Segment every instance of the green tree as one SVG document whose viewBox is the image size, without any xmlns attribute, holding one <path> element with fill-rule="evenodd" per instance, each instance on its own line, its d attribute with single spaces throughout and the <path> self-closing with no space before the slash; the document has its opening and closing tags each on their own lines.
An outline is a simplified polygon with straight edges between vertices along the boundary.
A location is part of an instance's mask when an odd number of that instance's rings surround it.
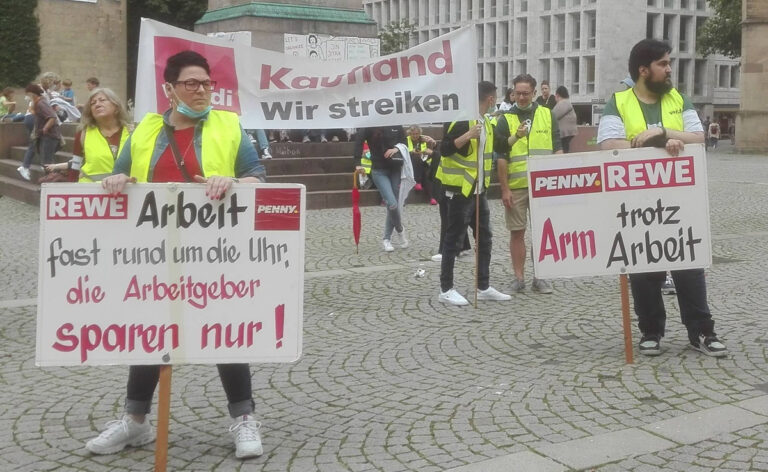
<svg viewBox="0 0 768 472">
<path fill-rule="evenodd" d="M 0 51 L 0 86 L 24 86 L 33 81 L 39 72 L 40 48 L 39 39 L 40 33 L 38 20 L 35 14 L 38 0 L 4 0 L 1 7 L 0 22 Z"/>
<path fill-rule="evenodd" d="M 402 51 L 408 48 L 410 37 L 415 30 L 416 25 L 409 23 L 407 19 L 391 22 L 380 30 L 378 37 L 380 41 L 380 55 L 386 55 Z"/>
<path fill-rule="evenodd" d="M 734 58 L 741 56 L 741 40 L 742 0 L 707 0 L 714 13 L 697 32 L 697 51 L 706 56 L 719 53 Z"/>
<path fill-rule="evenodd" d="M 133 97 L 135 89 L 140 23 L 141 18 L 148 18 L 188 30 L 192 30 L 196 21 L 200 19 L 207 10 L 207 0 L 128 0 L 127 7 L 127 39 L 128 49 L 127 53 L 128 59 L 128 90 L 129 96 Z M 22 2 L 25 0 L 17 0 Z"/>
</svg>

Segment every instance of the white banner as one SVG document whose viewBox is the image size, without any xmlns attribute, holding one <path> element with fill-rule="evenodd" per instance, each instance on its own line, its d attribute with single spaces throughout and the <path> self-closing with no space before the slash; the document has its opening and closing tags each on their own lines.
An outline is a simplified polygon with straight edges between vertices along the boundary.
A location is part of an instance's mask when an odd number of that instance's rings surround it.
<svg viewBox="0 0 768 472">
<path fill-rule="evenodd" d="M 664 149 L 646 148 L 546 156 L 532 156 L 528 158 L 530 207 L 534 264 L 537 277 L 548 278 L 635 273 L 709 267 L 712 261 L 705 152 L 702 144 L 686 145 L 682 156 L 672 157 Z"/>
<path fill-rule="evenodd" d="M 215 202 L 206 197 L 203 184 L 134 184 L 126 186 L 126 194 L 108 197 L 98 184 L 50 184 L 42 186 L 36 364 L 41 366 L 62 365 L 224 363 L 249 362 L 293 362 L 300 357 L 302 343 L 305 187 L 297 184 L 236 184 L 223 200 Z"/>
<path fill-rule="evenodd" d="M 477 115 L 478 105 L 476 54 L 474 31 L 471 27 L 462 28 L 402 52 L 379 58 L 332 62 L 315 61 L 271 51 L 234 44 L 224 39 L 208 37 L 151 20 L 142 18 L 138 59 L 135 114 L 137 122 L 148 112 L 164 112 L 168 107 L 168 101 L 163 92 L 163 73 L 167 58 L 183 50 L 195 50 L 207 58 L 211 68 L 211 79 L 217 82 L 212 97 L 213 107 L 238 113 L 244 128 L 285 129 L 326 129 L 441 122 L 472 119 Z"/>
</svg>

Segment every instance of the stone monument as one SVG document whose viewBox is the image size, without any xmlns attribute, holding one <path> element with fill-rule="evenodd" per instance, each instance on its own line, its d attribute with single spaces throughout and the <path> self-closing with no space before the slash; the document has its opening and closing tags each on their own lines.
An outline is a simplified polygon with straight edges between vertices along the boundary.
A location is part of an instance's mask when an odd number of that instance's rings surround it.
<svg viewBox="0 0 768 472">
<path fill-rule="evenodd" d="M 208 10 L 195 25 L 195 31 L 199 33 L 250 31 L 252 45 L 260 48 L 283 52 L 283 33 L 304 34 L 324 34 L 336 36 L 351 36 L 367 38 L 377 37 L 378 25 L 363 10 L 361 0 L 273 0 L 269 2 L 241 0 L 208 0 Z"/>
</svg>

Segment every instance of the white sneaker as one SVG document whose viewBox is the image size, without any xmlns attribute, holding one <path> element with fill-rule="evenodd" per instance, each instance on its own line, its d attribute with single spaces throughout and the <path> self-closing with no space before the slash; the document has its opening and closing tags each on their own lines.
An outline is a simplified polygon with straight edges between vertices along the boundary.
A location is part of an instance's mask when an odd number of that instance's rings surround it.
<svg viewBox="0 0 768 472">
<path fill-rule="evenodd" d="M 441 262 L 442 260 L 442 254 L 439 253 L 432 256 L 431 255 L 431 260 L 435 262 Z"/>
<path fill-rule="evenodd" d="M 394 246 L 403 249 L 408 247 L 409 243 L 406 237 L 405 229 L 403 227 L 403 230 L 399 232 L 395 230 L 392 235 L 392 242 Z"/>
<path fill-rule="evenodd" d="M 142 423 L 137 423 L 128 415 L 124 415 L 122 419 L 111 421 L 106 424 L 106 429 L 95 438 L 88 441 L 86 445 L 86 449 L 95 454 L 113 454 L 122 450 L 127 446 L 138 447 L 155 441 L 155 432 L 148 418 Z"/>
<path fill-rule="evenodd" d="M 228 429 L 233 435 L 236 448 L 236 457 L 240 459 L 252 457 L 257 457 L 263 455 L 263 448 L 261 438 L 259 431 L 261 427 L 261 423 L 255 420 L 252 415 L 244 415 L 235 419 L 235 423 Z"/>
<path fill-rule="evenodd" d="M 510 295 L 502 293 L 493 288 L 489 286 L 487 289 L 478 291 L 478 295 L 477 296 L 478 300 L 502 301 L 506 301 L 511 300 L 512 297 Z"/>
<path fill-rule="evenodd" d="M 265 148 L 262 152 L 262 158 L 265 159 L 272 159 L 273 156 L 271 154 L 269 148 Z"/>
<path fill-rule="evenodd" d="M 451 289 L 445 292 L 441 292 L 439 296 L 439 301 L 441 302 L 450 304 L 456 306 L 464 306 L 470 303 L 460 294 L 454 289 Z"/>
<path fill-rule="evenodd" d="M 30 181 L 31 179 L 30 173 L 29 169 L 22 166 L 20 166 L 16 169 L 19 173 L 25 180 Z"/>
<path fill-rule="evenodd" d="M 395 249 L 390 240 L 386 239 L 385 238 L 382 242 L 383 250 L 386 252 L 393 252 Z"/>
</svg>

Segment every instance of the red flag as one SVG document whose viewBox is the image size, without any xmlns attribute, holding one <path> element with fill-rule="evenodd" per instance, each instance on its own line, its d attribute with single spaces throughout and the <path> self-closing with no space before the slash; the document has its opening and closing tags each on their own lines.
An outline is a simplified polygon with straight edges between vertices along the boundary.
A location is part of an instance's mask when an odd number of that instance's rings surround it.
<svg viewBox="0 0 768 472">
<path fill-rule="evenodd" d="M 356 246 L 356 254 L 359 253 L 359 244 L 361 229 L 361 215 L 359 207 L 360 193 L 359 195 L 357 172 L 353 172 L 352 204 L 352 223 L 353 235 Z"/>
</svg>

